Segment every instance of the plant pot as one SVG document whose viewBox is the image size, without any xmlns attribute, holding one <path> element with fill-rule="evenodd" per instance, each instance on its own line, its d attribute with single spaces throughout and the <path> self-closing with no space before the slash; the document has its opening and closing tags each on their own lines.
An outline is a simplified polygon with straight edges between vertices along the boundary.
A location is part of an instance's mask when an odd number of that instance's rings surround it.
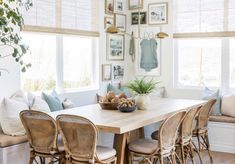
<svg viewBox="0 0 235 164">
<path fill-rule="evenodd" d="M 138 109 L 145 110 L 150 101 L 149 95 L 145 95 L 147 94 L 143 95 L 139 95 L 135 96 L 135 102 L 137 106 Z"/>
</svg>

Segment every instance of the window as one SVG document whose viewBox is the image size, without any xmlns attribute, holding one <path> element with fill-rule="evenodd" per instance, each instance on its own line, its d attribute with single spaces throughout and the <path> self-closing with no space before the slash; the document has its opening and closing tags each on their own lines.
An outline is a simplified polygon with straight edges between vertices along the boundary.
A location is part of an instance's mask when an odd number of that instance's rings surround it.
<svg viewBox="0 0 235 164">
<path fill-rule="evenodd" d="M 22 88 L 27 91 L 49 90 L 55 88 L 56 84 L 56 37 L 51 35 L 31 34 L 25 34 L 25 32 L 22 36 L 27 44 L 28 45 L 30 46 L 31 53 L 32 54 L 27 56 L 28 60 L 32 63 L 32 68 L 28 69 L 26 73 L 22 73 Z"/>
<path fill-rule="evenodd" d="M 233 0 L 174 0 L 174 35 L 173 33 L 175 47 L 174 52 L 175 61 L 174 62 L 174 86 L 182 88 L 200 88 L 205 86 L 210 87 L 222 87 L 224 88 L 235 87 L 235 47 L 235 40 L 231 37 L 235 37 L 235 1 Z"/>
<path fill-rule="evenodd" d="M 23 38 L 30 47 L 31 55 L 26 56 L 32 64 L 32 68 L 28 69 L 26 73 L 22 73 L 22 88 L 27 91 L 34 91 L 51 90 L 55 88 L 62 90 L 88 88 L 93 88 L 98 86 L 97 81 L 97 72 L 95 72 L 97 65 L 97 48 L 98 42 L 96 38 L 89 37 L 53 35 L 33 33 L 23 33 Z"/>
<path fill-rule="evenodd" d="M 230 87 L 235 88 L 235 39 L 230 39 Z"/>
<path fill-rule="evenodd" d="M 219 39 L 182 39 L 178 41 L 178 86 L 182 87 L 183 86 L 191 86 L 195 87 L 200 86 L 209 86 L 218 87 L 220 86 L 221 78 L 221 40 Z"/>
</svg>

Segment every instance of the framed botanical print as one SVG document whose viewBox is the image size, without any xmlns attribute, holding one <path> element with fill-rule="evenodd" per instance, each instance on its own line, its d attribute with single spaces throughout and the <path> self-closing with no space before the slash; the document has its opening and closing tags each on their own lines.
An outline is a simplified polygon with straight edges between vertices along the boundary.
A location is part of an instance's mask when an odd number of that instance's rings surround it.
<svg viewBox="0 0 235 164">
<path fill-rule="evenodd" d="M 152 4 L 149 4 L 148 15 L 149 20 L 149 24 L 152 25 L 157 24 L 155 25 L 162 24 L 167 24 L 168 22 L 168 3 L 156 3 Z"/>
<path fill-rule="evenodd" d="M 112 15 L 114 12 L 114 0 L 105 0 L 105 14 L 107 14 Z"/>
<path fill-rule="evenodd" d="M 107 60 L 120 60 L 118 61 L 124 60 L 124 53 L 125 49 L 124 46 L 125 46 L 124 42 L 125 40 L 124 35 L 112 34 L 107 34 Z"/>
<path fill-rule="evenodd" d="M 134 12 L 132 13 L 131 14 L 131 25 L 138 25 L 139 21 L 139 13 L 138 12 Z M 143 24 L 147 24 L 147 12 L 140 12 L 140 24 L 145 25 Z"/>
<path fill-rule="evenodd" d="M 113 26 L 114 26 L 114 18 L 112 17 L 105 17 L 104 20 L 104 27 L 105 29 L 110 27 Z"/>
<path fill-rule="evenodd" d="M 126 1 L 124 0 L 114 0 L 114 12 L 117 13 L 123 13 L 125 9 L 125 5 Z"/>
<path fill-rule="evenodd" d="M 108 81 L 112 80 L 112 65 L 110 64 L 102 64 L 102 80 L 104 81 Z"/>
<path fill-rule="evenodd" d="M 125 32 L 126 30 L 126 15 L 122 14 L 115 14 L 114 17 L 115 26 L 121 30 L 119 31 Z"/>
<path fill-rule="evenodd" d="M 138 8 L 143 9 L 143 0 L 133 0 L 128 0 L 129 10 L 137 10 Z M 140 7 L 139 5 L 139 1 L 140 1 Z"/>
</svg>

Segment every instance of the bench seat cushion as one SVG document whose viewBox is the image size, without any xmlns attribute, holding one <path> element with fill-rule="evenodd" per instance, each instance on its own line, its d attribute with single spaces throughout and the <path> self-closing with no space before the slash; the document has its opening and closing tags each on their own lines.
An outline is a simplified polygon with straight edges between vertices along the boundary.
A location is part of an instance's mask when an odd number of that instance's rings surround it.
<svg viewBox="0 0 235 164">
<path fill-rule="evenodd" d="M 13 136 L 5 135 L 2 131 L 1 129 L 0 132 L 0 146 L 1 148 L 11 146 L 18 144 L 20 144 L 26 142 L 27 142 L 27 137 L 26 135 L 20 136 Z"/>
<path fill-rule="evenodd" d="M 231 117 L 222 115 L 220 116 L 210 116 L 210 119 L 208 120 L 215 122 L 231 123 L 235 123 L 235 118 L 233 117 Z"/>
</svg>

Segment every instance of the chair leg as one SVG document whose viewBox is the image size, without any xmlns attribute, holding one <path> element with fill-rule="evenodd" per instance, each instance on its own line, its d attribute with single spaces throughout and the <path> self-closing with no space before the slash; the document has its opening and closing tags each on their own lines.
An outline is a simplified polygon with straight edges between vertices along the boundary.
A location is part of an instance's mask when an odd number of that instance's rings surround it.
<svg viewBox="0 0 235 164">
<path fill-rule="evenodd" d="M 129 151 L 128 153 L 129 163 L 132 164 L 133 164 L 133 153 Z"/>
<path fill-rule="evenodd" d="M 160 164 L 163 164 L 163 157 L 164 156 L 160 155 Z"/>
<path fill-rule="evenodd" d="M 206 133 L 205 138 L 206 143 L 205 144 L 207 145 L 207 149 L 211 162 L 212 163 L 213 163 L 213 159 L 210 149 L 210 145 L 209 140 L 208 133 Z"/>
<path fill-rule="evenodd" d="M 182 163 L 185 164 L 185 159 L 184 146 L 183 145 L 180 146 L 181 148 L 180 152 L 181 150 L 181 154 L 182 158 L 181 156 L 182 160 Z"/>
<path fill-rule="evenodd" d="M 201 156 L 201 154 L 200 154 L 198 149 L 194 142 L 192 142 L 193 146 L 194 146 L 195 150 L 198 155 L 200 162 L 200 164 L 203 164 Z"/>
<path fill-rule="evenodd" d="M 192 162 L 192 164 L 195 164 L 194 157 L 193 145 L 192 142 L 189 144 L 190 154 L 190 155 Z"/>
</svg>

